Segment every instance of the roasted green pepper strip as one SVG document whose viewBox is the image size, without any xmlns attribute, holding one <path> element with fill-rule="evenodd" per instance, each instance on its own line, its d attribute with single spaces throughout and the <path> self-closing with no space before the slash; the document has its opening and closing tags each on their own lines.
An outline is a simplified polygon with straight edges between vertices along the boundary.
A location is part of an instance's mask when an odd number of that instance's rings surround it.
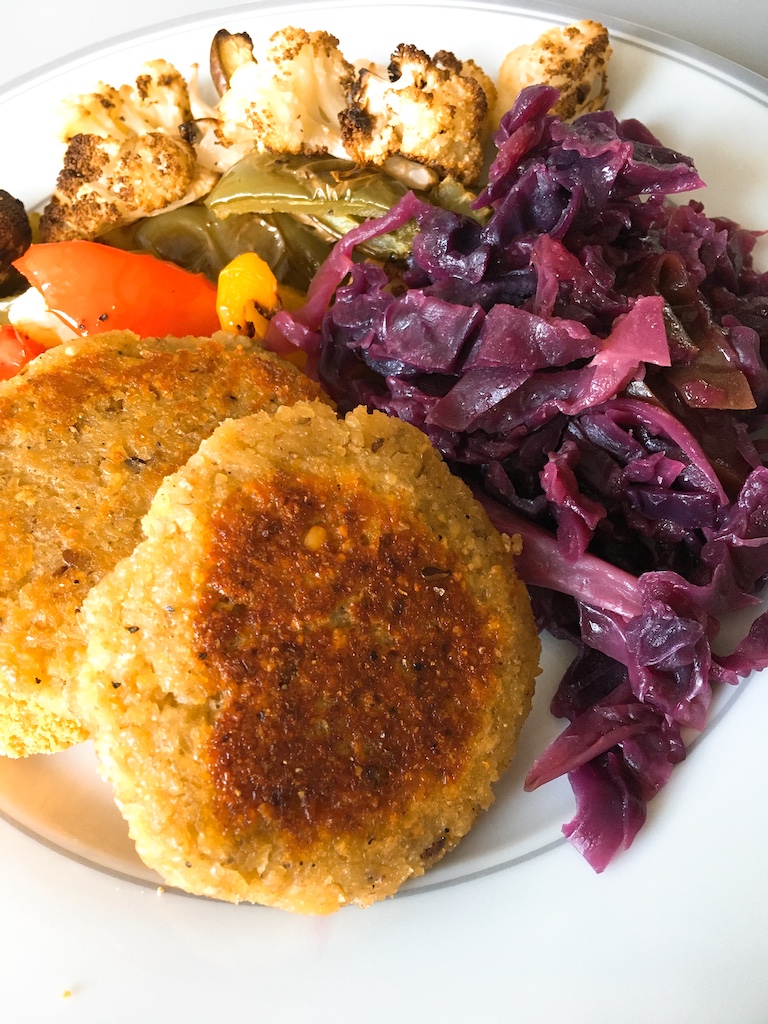
<svg viewBox="0 0 768 1024">
<path fill-rule="evenodd" d="M 390 209 L 407 191 L 406 186 L 377 170 L 359 168 L 351 162 L 330 157 L 310 157 L 298 155 L 275 155 L 254 153 L 248 155 L 223 176 L 206 199 L 206 204 L 219 218 L 239 213 L 290 213 L 322 219 L 325 214 L 341 217 L 350 216 L 361 220 L 381 215 Z"/>
<path fill-rule="evenodd" d="M 233 215 L 249 213 L 265 216 L 291 215 L 333 242 L 367 219 L 385 214 L 408 190 L 404 184 L 376 169 L 358 167 L 351 162 L 326 156 L 268 155 L 253 152 L 224 175 L 205 201 L 212 213 L 225 220 Z M 410 225 L 398 233 L 377 238 L 362 251 L 379 258 L 405 258 L 410 252 L 414 230 Z"/>
</svg>

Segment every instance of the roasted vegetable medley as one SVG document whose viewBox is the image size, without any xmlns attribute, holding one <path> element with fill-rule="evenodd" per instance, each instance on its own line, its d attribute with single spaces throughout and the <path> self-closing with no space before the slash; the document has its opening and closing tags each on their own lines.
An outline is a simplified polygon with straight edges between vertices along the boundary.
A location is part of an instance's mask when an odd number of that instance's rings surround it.
<svg viewBox="0 0 768 1024">
<path fill-rule="evenodd" d="M 687 730 L 703 730 L 714 690 L 768 665 L 768 617 L 759 613 L 758 596 L 768 574 L 768 471 L 763 430 L 768 409 L 768 276 L 752 266 L 756 234 L 679 196 L 703 185 L 693 162 L 635 120 L 622 121 L 605 108 L 610 42 L 603 26 L 581 21 L 512 51 L 495 75 L 444 50 L 430 56 L 409 43 L 397 47 L 387 66 L 349 61 L 332 35 L 289 28 L 275 34 L 261 54 L 246 33 L 218 32 L 212 44 L 211 77 L 220 98 L 214 105 L 200 100 L 198 86 L 162 60 L 149 63 L 132 86 L 106 87 L 64 104 L 62 169 L 31 246 L 29 225 L 10 196 L 0 203 L 5 294 L 19 286 L 18 271 L 35 287 L 7 305 L 7 376 L 43 346 L 117 325 L 148 333 L 223 329 L 255 336 L 318 379 L 343 410 L 362 403 L 417 425 L 475 492 L 500 530 L 523 537 L 518 569 L 529 587 L 540 628 L 572 641 L 576 653 L 551 706 L 569 725 L 529 771 L 528 789 L 567 773 L 579 806 L 564 831 L 597 871 L 630 844 L 645 819 L 647 805 L 685 754 Z M 206 329 L 173 323 L 174 302 L 156 303 L 143 266 L 148 254 L 186 269 L 185 309 L 206 309 Z M 726 612 L 752 607 L 755 625 L 727 652 L 715 642 Z M 69 267 L 97 267 L 91 287 L 83 268 L 67 293 Z M 136 282 L 129 297 L 116 298 L 122 279 Z M 169 296 L 172 285 L 164 271 L 153 280 Z"/>
</svg>

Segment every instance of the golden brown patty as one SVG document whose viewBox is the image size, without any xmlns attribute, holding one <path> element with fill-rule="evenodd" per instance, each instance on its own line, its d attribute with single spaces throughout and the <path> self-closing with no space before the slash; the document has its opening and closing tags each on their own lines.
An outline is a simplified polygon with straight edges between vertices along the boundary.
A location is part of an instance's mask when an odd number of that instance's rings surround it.
<svg viewBox="0 0 768 1024">
<path fill-rule="evenodd" d="M 132 550 L 141 535 L 140 521 L 163 477 L 180 467 L 225 417 L 237 417 L 301 398 L 315 398 L 320 390 L 292 367 L 223 334 L 213 339 L 140 340 L 132 334 L 114 333 L 61 346 L 42 355 L 16 377 L 0 385 L 0 753 L 16 756 L 60 749 L 86 736 L 67 704 L 67 686 L 83 642 L 78 620 L 81 603 L 91 586 Z"/>
<path fill-rule="evenodd" d="M 299 912 L 327 913 L 350 901 L 364 906 L 391 893 L 454 846 L 492 799 L 491 786 L 508 763 L 530 702 L 540 649 L 526 591 L 513 572 L 510 551 L 462 482 L 453 477 L 420 431 L 393 418 L 357 410 L 342 421 L 320 403 L 299 403 L 270 417 L 259 415 L 223 424 L 181 471 L 163 483 L 143 524 L 148 538 L 88 595 L 84 608 L 89 653 L 79 690 L 103 772 L 112 783 L 141 857 L 170 883 L 193 893 L 264 903 Z"/>
</svg>

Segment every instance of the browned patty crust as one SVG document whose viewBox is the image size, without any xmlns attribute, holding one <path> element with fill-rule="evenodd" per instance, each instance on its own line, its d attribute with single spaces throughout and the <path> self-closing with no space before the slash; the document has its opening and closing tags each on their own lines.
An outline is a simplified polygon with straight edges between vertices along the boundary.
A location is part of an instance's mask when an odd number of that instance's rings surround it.
<svg viewBox="0 0 768 1024">
<path fill-rule="evenodd" d="M 397 420 L 357 410 L 341 422 L 325 406 L 302 404 L 221 426 L 181 472 L 164 483 L 144 524 L 149 538 L 90 594 L 85 606 L 90 656 L 80 683 L 98 754 L 143 858 L 171 883 L 193 892 L 323 914 L 351 901 L 364 905 L 390 894 L 453 847 L 492 798 L 492 784 L 507 765 L 529 706 L 540 649 L 525 590 L 514 574 L 509 551 L 465 486 L 451 475 L 421 432 Z"/>
<path fill-rule="evenodd" d="M 180 467 L 222 420 L 320 395 L 319 388 L 292 367 L 231 336 L 220 335 L 213 339 L 143 339 L 120 332 L 66 344 L 43 354 L 18 375 L 0 386 L 0 753 L 15 756 L 61 749 L 87 736 L 68 705 L 67 688 L 84 644 L 78 621 L 81 603 L 91 586 L 130 552 L 141 535 L 140 522 L 164 476 Z"/>
<path fill-rule="evenodd" d="M 221 682 L 221 708 L 208 745 L 217 813 L 223 828 L 244 832 L 265 817 L 302 841 L 320 833 L 327 842 L 370 814 L 394 824 L 412 799 L 462 775 L 470 757 L 469 741 L 486 704 L 491 683 L 485 672 L 485 653 L 493 642 L 494 619 L 483 617 L 462 581 L 463 565 L 457 553 L 445 549 L 419 518 L 392 501 L 383 501 L 352 484 L 340 491 L 323 479 L 277 473 L 268 481 L 251 481 L 221 505 L 211 520 L 207 575 L 195 625 L 197 657 L 208 660 Z"/>
</svg>

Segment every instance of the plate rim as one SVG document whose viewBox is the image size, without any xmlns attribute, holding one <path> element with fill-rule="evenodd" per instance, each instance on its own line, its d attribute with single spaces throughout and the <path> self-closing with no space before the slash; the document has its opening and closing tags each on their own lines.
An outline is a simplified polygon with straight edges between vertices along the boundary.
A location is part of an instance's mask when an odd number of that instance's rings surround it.
<svg viewBox="0 0 768 1024">
<path fill-rule="evenodd" d="M 303 12 L 368 8 L 449 9 L 453 11 L 487 12 L 566 24 L 584 17 L 585 12 L 561 4 L 507 3 L 502 0 L 418 0 L 417 4 L 402 0 L 296 0 L 284 4 L 277 0 L 251 0 L 247 2 L 197 12 L 150 24 L 106 38 L 101 42 L 72 50 L 0 86 L 0 106 L 17 101 L 24 93 L 88 63 L 137 44 L 147 38 L 162 37 L 179 30 L 187 32 L 227 18 Z M 697 70 L 768 108 L 768 78 L 710 50 L 670 34 L 624 19 L 592 14 L 606 26 L 613 38 Z M 399 891 L 396 896 L 405 897 L 451 887 L 501 872 L 536 858 L 568 843 L 563 835 L 541 845 L 499 862 L 434 882 L 417 880 Z M 125 882 L 150 889 L 160 884 L 96 861 L 38 833 L 0 807 L 0 820 L 49 849 L 75 862 Z M 754 673 L 739 682 L 733 693 L 721 701 L 705 730 L 686 745 L 688 758 L 718 725 L 754 679 Z M 162 886 L 180 895 L 191 895 L 175 888 Z"/>
<path fill-rule="evenodd" d="M 490 11 L 566 23 L 582 19 L 586 12 L 564 5 L 548 3 L 541 4 L 507 3 L 502 0 L 418 0 L 417 4 L 404 0 L 391 0 L 386 4 L 378 0 L 294 0 L 284 5 L 278 0 L 251 0 L 248 2 L 210 9 L 161 21 L 109 37 L 97 43 L 73 50 L 11 79 L 0 87 L 0 103 L 7 101 L 66 70 L 88 62 L 111 51 L 127 47 L 149 35 L 161 35 L 177 30 L 186 30 L 208 21 L 251 14 L 266 13 L 279 10 L 288 13 L 308 10 L 357 9 L 363 7 L 412 8 L 447 8 L 471 11 Z M 720 78 L 768 107 L 768 77 L 697 44 L 686 41 L 677 36 L 626 19 L 594 13 L 593 17 L 606 26 L 612 36 L 695 67 L 705 65 L 709 71 L 715 70 Z"/>
</svg>

